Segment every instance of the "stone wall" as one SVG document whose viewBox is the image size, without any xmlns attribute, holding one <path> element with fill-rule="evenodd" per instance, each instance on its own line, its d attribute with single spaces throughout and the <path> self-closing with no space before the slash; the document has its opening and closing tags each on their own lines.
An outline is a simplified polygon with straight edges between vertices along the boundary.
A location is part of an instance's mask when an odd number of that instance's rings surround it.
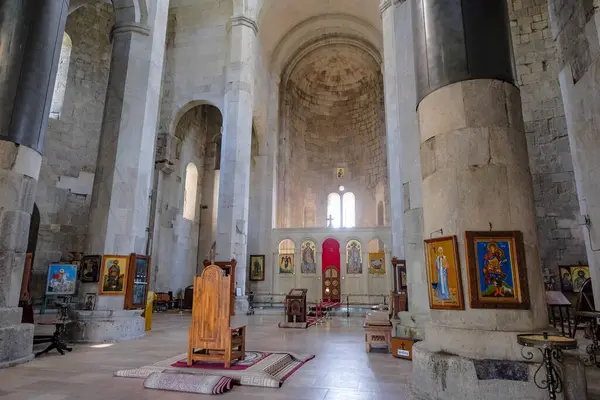
<svg viewBox="0 0 600 400">
<path fill-rule="evenodd" d="M 509 5 L 518 83 L 521 93 L 531 172 L 533 177 L 534 195 L 542 268 L 547 269 L 546 273 L 556 275 L 558 266 L 587 262 L 583 237 L 577 217 L 579 208 L 566 122 L 558 78 L 561 65 L 557 56 L 557 47 L 550 30 L 547 0 L 509 0 Z"/>
<path fill-rule="evenodd" d="M 162 89 L 162 102 L 159 128 L 161 132 L 173 133 L 179 117 L 197 101 L 201 100 L 212 104 L 223 110 L 223 96 L 225 81 L 224 73 L 229 47 L 227 24 L 232 14 L 232 2 L 221 0 L 171 0 L 167 36 L 167 49 L 165 57 L 165 66 Z"/>
<path fill-rule="evenodd" d="M 559 62 L 558 66 L 560 85 L 565 112 L 574 167 L 580 211 L 587 226 L 581 228 L 586 243 L 587 253 L 596 304 L 600 301 L 600 229 L 600 175 L 598 171 L 600 164 L 598 156 L 600 152 L 600 128 L 598 122 L 600 115 L 600 27 L 600 0 L 549 0 L 550 22 L 553 37 L 557 46 Z"/>
<path fill-rule="evenodd" d="M 308 54 L 294 67 L 288 80 L 282 83 L 283 97 L 281 105 L 282 130 L 279 139 L 278 170 L 278 226 L 287 228 L 300 227 L 326 227 L 328 193 L 336 192 L 340 185 L 356 195 L 356 225 L 365 227 L 377 225 L 377 202 L 383 198 L 387 184 L 387 164 L 385 134 L 382 78 L 379 67 L 373 57 L 357 47 L 343 44 L 322 46 Z M 337 178 L 336 173 L 338 167 L 344 168 L 344 178 Z"/>
<path fill-rule="evenodd" d="M 37 302 L 43 296 L 48 263 L 69 259 L 69 252 L 83 252 L 86 238 L 90 202 L 109 71 L 112 45 L 109 40 L 109 33 L 114 23 L 112 4 L 99 4 L 81 7 L 67 18 L 66 31 L 72 42 L 72 49 L 67 77 L 65 97 L 59 119 L 50 119 L 43 152 L 43 160 L 36 195 L 36 203 L 40 212 L 40 227 L 33 268 L 32 295 Z"/>
</svg>

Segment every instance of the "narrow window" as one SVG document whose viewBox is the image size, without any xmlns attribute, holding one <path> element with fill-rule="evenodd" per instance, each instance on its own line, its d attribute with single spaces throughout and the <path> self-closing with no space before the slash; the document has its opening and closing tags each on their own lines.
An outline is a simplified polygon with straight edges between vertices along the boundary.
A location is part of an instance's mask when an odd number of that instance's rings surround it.
<svg viewBox="0 0 600 400">
<path fill-rule="evenodd" d="M 184 202 L 183 217 L 188 220 L 194 220 L 195 216 L 196 208 L 197 188 L 198 184 L 198 172 L 197 168 L 193 163 L 189 163 L 186 168 L 186 174 L 184 192 Z"/>
</svg>

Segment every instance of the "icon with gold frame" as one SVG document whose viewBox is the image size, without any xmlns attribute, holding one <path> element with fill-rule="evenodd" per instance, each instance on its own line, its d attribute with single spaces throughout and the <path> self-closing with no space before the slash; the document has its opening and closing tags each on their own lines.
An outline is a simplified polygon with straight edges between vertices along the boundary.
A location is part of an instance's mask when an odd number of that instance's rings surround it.
<svg viewBox="0 0 600 400">
<path fill-rule="evenodd" d="M 425 240 L 425 246 L 427 273 L 427 284 L 430 303 L 430 309 L 455 310 L 464 310 L 464 302 L 462 290 L 461 275 L 457 241 L 456 235 Z"/>
<path fill-rule="evenodd" d="M 129 270 L 129 264 L 130 256 L 116 255 L 103 255 L 98 292 L 99 295 L 125 295 L 127 288 L 127 282 Z"/>
</svg>

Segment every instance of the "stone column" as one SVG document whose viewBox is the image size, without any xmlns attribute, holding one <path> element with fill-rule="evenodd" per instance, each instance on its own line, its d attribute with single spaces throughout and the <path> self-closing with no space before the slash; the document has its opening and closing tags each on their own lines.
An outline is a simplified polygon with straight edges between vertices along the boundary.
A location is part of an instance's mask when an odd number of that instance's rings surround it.
<svg viewBox="0 0 600 400">
<path fill-rule="evenodd" d="M 422 188 L 419 151 L 420 144 L 417 119 L 415 111 L 416 95 L 413 36 L 411 12 L 413 5 L 411 1 L 383 0 L 380 6 L 382 16 L 384 43 L 384 79 L 386 116 L 388 163 L 390 191 L 392 243 L 392 255 L 406 260 L 408 285 L 408 312 L 399 313 L 400 324 L 396 328 L 396 335 L 423 338 L 424 325 L 430 318 L 428 305 L 424 259 L 422 217 Z"/>
<path fill-rule="evenodd" d="M 600 174 L 597 170 L 600 166 L 598 155 L 600 151 L 600 126 L 598 122 L 600 115 L 600 43 L 600 1 L 586 2 L 549 0 L 550 21 L 554 39 L 559 53 L 557 58 L 560 63 L 559 81 L 565 113 L 581 216 L 582 232 L 586 245 L 587 260 L 589 264 L 596 307 L 600 304 Z"/>
<path fill-rule="evenodd" d="M 524 364 L 516 334 L 542 331 L 548 323 L 539 258 L 531 179 L 519 90 L 514 84 L 512 52 L 507 6 L 505 0 L 491 0 L 484 2 L 462 2 L 458 0 L 418 0 L 413 15 L 417 80 L 418 108 L 421 142 L 421 159 L 424 207 L 424 236 L 429 237 L 431 233 L 442 229 L 444 235 L 457 235 L 465 306 L 465 311 L 431 310 L 432 322 L 426 327 L 425 340 L 415 346 L 413 356 L 413 389 L 417 397 L 429 399 L 491 399 L 516 398 L 543 399 L 548 394 L 535 387 L 533 380 L 537 365 Z M 464 236 L 466 231 L 489 231 L 491 226 L 494 231 L 522 231 L 526 255 L 523 265 L 527 276 L 530 306 L 527 310 L 505 309 L 474 309 L 470 308 Z"/>
<path fill-rule="evenodd" d="M 236 277 L 236 287 L 245 291 L 246 281 L 248 219 L 252 124 L 255 46 L 257 30 L 257 24 L 247 16 L 233 16 L 230 22 L 230 51 L 227 69 L 227 80 L 224 97 L 223 130 L 217 230 L 216 241 L 216 256 L 218 261 L 227 261 L 234 257 L 237 261 Z M 247 300 L 244 292 L 236 301 L 236 308 L 242 312 L 247 311 Z"/>
<path fill-rule="evenodd" d="M 34 326 L 30 324 L 21 324 L 22 309 L 18 307 L 31 214 L 33 210 L 36 185 L 40 170 L 44 137 L 47 127 L 52 95 L 69 4 L 68 0 L 47 0 L 36 2 L 29 2 L 21 0 L 7 0 L 0 3 L 0 102 L 0 368 L 26 362 L 33 358 L 32 350 Z"/>
<path fill-rule="evenodd" d="M 158 1 L 149 11 L 148 26 L 133 22 L 119 22 L 113 29 L 113 47 L 110 73 L 102 125 L 94 187 L 92 196 L 87 249 L 88 254 L 105 254 L 128 255 L 132 253 L 144 254 L 146 250 L 147 232 L 149 224 L 149 199 L 152 189 L 152 176 L 154 168 L 154 157 L 169 1 Z M 124 296 L 99 296 L 96 305 L 96 312 L 80 311 L 78 327 L 72 330 L 75 339 L 94 342 L 135 338 L 144 335 L 144 321 L 139 315 L 142 311 L 124 311 Z M 83 291 L 93 292 L 97 290 L 97 283 Z"/>
</svg>

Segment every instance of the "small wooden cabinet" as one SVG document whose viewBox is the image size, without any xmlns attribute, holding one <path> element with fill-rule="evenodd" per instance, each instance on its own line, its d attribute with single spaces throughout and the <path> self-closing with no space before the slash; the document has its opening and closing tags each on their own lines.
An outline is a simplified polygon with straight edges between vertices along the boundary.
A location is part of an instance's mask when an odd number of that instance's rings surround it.
<svg viewBox="0 0 600 400">
<path fill-rule="evenodd" d="M 127 280 L 127 287 L 125 295 L 125 309 L 131 310 L 136 309 L 145 309 L 149 286 L 151 260 L 149 256 L 139 255 L 134 253 L 130 255 L 129 270 L 129 274 Z"/>
</svg>

